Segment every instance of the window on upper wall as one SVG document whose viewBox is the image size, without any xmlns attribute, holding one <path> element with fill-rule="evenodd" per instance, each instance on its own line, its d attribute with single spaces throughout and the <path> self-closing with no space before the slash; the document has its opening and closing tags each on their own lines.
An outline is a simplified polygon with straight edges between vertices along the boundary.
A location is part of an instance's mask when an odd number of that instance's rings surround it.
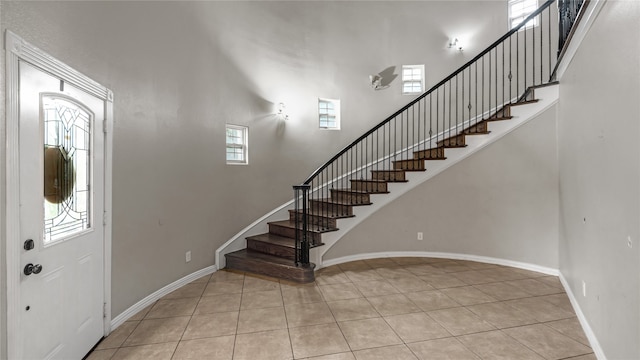
<svg viewBox="0 0 640 360">
<path fill-rule="evenodd" d="M 403 65 L 402 70 L 402 94 L 406 95 L 410 95 L 421 94 L 424 90 L 424 65 Z"/>
<path fill-rule="evenodd" d="M 327 99 L 319 98 L 318 103 L 319 126 L 321 129 L 340 130 L 340 100 L 332 99 Z"/>
<path fill-rule="evenodd" d="M 538 6 L 538 0 L 509 0 L 508 4 L 509 16 L 510 29 L 514 28 L 524 21 L 524 19 L 532 13 L 537 10 Z M 532 27 L 537 26 L 538 16 L 528 22 L 524 28 L 528 28 Z"/>
<path fill-rule="evenodd" d="M 236 164 L 243 165 L 248 164 L 248 127 L 228 124 L 226 126 L 226 163 L 236 165 Z"/>
</svg>

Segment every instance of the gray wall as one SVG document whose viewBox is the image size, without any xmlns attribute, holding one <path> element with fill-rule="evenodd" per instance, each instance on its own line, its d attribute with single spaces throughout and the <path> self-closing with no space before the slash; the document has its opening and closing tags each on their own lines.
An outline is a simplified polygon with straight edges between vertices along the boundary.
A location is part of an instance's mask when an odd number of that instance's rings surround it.
<svg viewBox="0 0 640 360">
<path fill-rule="evenodd" d="M 214 251 L 239 230 L 292 197 L 291 185 L 302 180 L 331 155 L 412 98 L 401 96 L 398 79 L 384 91 L 373 91 L 368 84 L 368 76 L 395 65 L 397 75 L 402 64 L 426 63 L 428 85 L 440 80 L 506 31 L 506 3 L 493 1 L 391 2 L 49 2 L 1 2 L 2 31 L 9 30 L 115 91 L 112 307 L 114 316 L 165 285 L 214 263 Z M 226 166 L 224 160 L 224 122 L 250 126 L 250 166 Z M 315 119 L 318 96 L 342 99 L 342 131 L 319 131 Z M 285 101 L 290 119 L 284 123 L 274 118 L 274 104 Z M 463 54 L 446 48 L 450 37 L 458 37 L 466 43 Z M 192 250 L 192 262 L 184 263 L 184 253 Z"/>
<path fill-rule="evenodd" d="M 558 269 L 558 202 L 556 126 L 556 105 L 552 107 L 516 130 L 424 183 L 375 213 L 346 235 L 324 256 L 325 260 L 371 252 L 412 251 L 453 253 L 491 257 Z M 424 232 L 424 241 L 417 241 L 417 232 Z"/>
<path fill-rule="evenodd" d="M 607 1 L 597 19 L 561 80 L 559 109 L 560 209 L 560 270 L 567 280 L 608 359 L 640 359 L 640 116 L 640 1 Z M 582 296 L 582 280 L 587 284 L 586 297 Z M 627 246 L 628 236 L 633 240 L 633 248 Z"/>
</svg>

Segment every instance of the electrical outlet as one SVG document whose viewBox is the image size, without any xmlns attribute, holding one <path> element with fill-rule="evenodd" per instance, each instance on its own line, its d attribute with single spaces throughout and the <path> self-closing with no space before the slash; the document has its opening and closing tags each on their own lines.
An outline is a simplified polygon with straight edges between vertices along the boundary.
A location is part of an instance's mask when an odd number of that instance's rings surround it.
<svg viewBox="0 0 640 360">
<path fill-rule="evenodd" d="M 185 260 L 187 263 L 191 261 L 191 251 L 187 251 L 185 254 Z"/>
<path fill-rule="evenodd" d="M 584 281 L 582 281 L 582 292 L 584 297 L 586 297 L 586 282 Z"/>
<path fill-rule="evenodd" d="M 627 240 L 627 244 L 629 248 L 632 248 L 633 247 L 633 243 L 631 237 L 632 236 L 628 236 Z"/>
<path fill-rule="evenodd" d="M 417 235 L 417 240 L 423 240 L 423 232 L 418 232 Z"/>
</svg>

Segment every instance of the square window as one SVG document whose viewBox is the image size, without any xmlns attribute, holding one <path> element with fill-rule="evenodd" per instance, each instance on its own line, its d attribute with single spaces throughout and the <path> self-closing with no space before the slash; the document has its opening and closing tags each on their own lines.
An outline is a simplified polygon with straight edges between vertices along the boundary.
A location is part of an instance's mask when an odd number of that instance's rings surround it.
<svg viewBox="0 0 640 360">
<path fill-rule="evenodd" d="M 538 0 L 509 0 L 508 4 L 509 16 L 510 29 L 514 28 L 521 24 L 528 16 L 537 10 L 538 6 Z M 528 22 L 522 29 L 530 28 L 536 26 L 538 21 L 538 17 L 535 17 Z"/>
<path fill-rule="evenodd" d="M 324 99 L 320 98 L 322 99 L 318 99 L 318 104 L 319 126 L 321 129 L 325 129 L 340 130 L 340 100 L 334 99 Z"/>
<path fill-rule="evenodd" d="M 244 165 L 248 164 L 248 127 L 228 124 L 226 126 L 226 164 L 239 164 Z"/>
<path fill-rule="evenodd" d="M 424 65 L 403 65 L 402 70 L 402 94 L 406 95 L 410 95 L 421 94 L 424 90 Z"/>
</svg>

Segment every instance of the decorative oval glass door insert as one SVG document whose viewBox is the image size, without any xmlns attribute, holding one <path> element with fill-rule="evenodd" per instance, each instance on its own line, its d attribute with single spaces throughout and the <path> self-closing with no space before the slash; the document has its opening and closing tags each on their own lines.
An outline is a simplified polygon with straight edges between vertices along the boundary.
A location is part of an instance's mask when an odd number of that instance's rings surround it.
<svg viewBox="0 0 640 360">
<path fill-rule="evenodd" d="M 66 99 L 56 96 L 42 96 L 42 111 L 44 142 L 44 245 L 59 241 L 91 228 L 91 194 L 90 190 L 91 176 L 91 147 L 93 115 L 79 105 Z"/>
</svg>

